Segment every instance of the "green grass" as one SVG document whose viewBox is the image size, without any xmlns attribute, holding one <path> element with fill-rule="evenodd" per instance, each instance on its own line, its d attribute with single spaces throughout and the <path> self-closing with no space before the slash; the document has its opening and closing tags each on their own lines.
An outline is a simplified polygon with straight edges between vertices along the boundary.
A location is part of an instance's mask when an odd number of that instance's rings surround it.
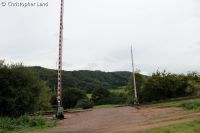
<svg viewBox="0 0 200 133">
<path fill-rule="evenodd" d="M 111 89 L 108 90 L 112 93 L 127 93 L 123 87 L 119 87 L 121 88 Z M 92 94 L 91 93 L 87 93 L 86 95 L 90 100 L 92 96 Z"/>
<path fill-rule="evenodd" d="M 162 108 L 167 107 L 181 107 L 185 109 L 192 110 L 200 110 L 200 98 L 194 98 L 196 99 L 183 100 L 170 102 L 162 103 L 155 104 L 149 105 L 144 105 L 146 106 Z"/>
<path fill-rule="evenodd" d="M 200 111 L 200 100 L 199 99 L 197 100 L 191 100 L 181 104 L 180 107 L 184 108 L 185 109 L 197 111 Z"/>
<path fill-rule="evenodd" d="M 92 98 L 92 94 L 88 93 L 86 95 L 90 100 Z"/>
<path fill-rule="evenodd" d="M 106 104 L 104 105 L 97 105 L 92 108 L 98 109 L 105 108 L 110 108 L 119 107 L 126 106 L 122 104 L 121 105 L 119 104 Z"/>
<path fill-rule="evenodd" d="M 115 89 L 110 89 L 110 92 L 113 93 L 127 93 L 124 88 L 119 88 Z"/>
<path fill-rule="evenodd" d="M 41 116 L 28 116 L 24 115 L 26 116 L 22 116 L 18 118 L 14 118 L 2 117 L 0 119 L 0 133 L 4 133 L 17 132 L 23 132 L 33 130 L 42 130 L 52 127 L 56 126 L 56 121 L 50 121 L 46 119 L 48 118 Z"/>
<path fill-rule="evenodd" d="M 147 131 L 138 132 L 141 133 L 200 133 L 200 120 L 196 121 L 194 121 L 185 123 L 177 124 L 161 128 L 156 129 L 152 129 Z"/>
</svg>

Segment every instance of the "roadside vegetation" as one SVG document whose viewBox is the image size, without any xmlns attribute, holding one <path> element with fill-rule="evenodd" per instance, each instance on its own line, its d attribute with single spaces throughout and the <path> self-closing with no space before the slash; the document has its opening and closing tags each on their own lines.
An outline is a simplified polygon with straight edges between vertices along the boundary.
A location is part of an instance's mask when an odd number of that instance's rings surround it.
<svg viewBox="0 0 200 133">
<path fill-rule="evenodd" d="M 7 65 L 4 61 L 0 61 L 0 113 L 1 121 L 1 128 L 2 132 L 7 130 L 7 125 L 3 123 L 7 120 L 14 123 L 10 125 L 13 130 L 20 130 L 24 128 L 30 129 L 28 128 L 30 127 L 18 121 L 23 118 L 26 113 L 30 115 L 45 111 L 52 112 L 52 108 L 57 104 L 56 97 L 56 71 L 37 67 L 25 67 L 21 64 L 15 64 Z M 63 72 L 63 78 L 62 101 L 63 107 L 67 110 L 97 108 L 103 108 L 116 107 L 133 104 L 134 98 L 134 94 L 132 82 L 132 77 L 130 72 L 116 72 L 108 73 L 97 71 L 92 72 L 90 71 L 80 71 L 76 72 Z M 141 104 L 157 103 L 182 97 L 193 97 L 200 96 L 200 76 L 198 73 L 180 74 L 173 74 L 165 71 L 161 72 L 157 71 L 148 77 L 137 72 L 136 75 L 136 80 L 139 100 Z M 193 100 L 186 100 L 178 102 L 171 102 L 164 104 L 156 104 L 152 106 L 160 107 L 179 107 L 190 110 L 199 111 L 200 109 L 200 99 L 195 99 Z M 30 116 L 30 121 L 41 120 Z M 43 127 L 49 127 L 48 125 L 44 124 Z M 16 120 L 20 125 L 15 124 Z"/>
<path fill-rule="evenodd" d="M 197 73 L 193 72 L 186 75 L 184 74 L 175 74 L 169 73 L 165 71 L 161 72 L 158 71 L 147 77 L 141 75 L 140 73 L 136 73 L 136 79 L 138 94 L 139 99 L 140 103 L 154 103 L 167 100 L 170 99 L 182 97 L 199 96 L 200 88 L 200 75 Z M 134 92 L 132 86 L 132 77 L 131 77 L 127 86 L 128 95 L 128 99 L 127 102 L 131 105 L 134 101 Z"/>
<path fill-rule="evenodd" d="M 16 118 L 4 117 L 0 117 L 0 133 L 9 133 L 14 131 L 17 132 L 21 132 L 33 130 L 43 130 L 56 125 L 56 121 L 50 121 L 46 119 L 48 118 L 41 116 L 31 116 L 26 115 Z"/>
<path fill-rule="evenodd" d="M 143 105 L 143 107 L 152 107 L 159 108 L 174 107 L 182 108 L 184 109 L 194 111 L 200 111 L 200 98 L 193 98 L 191 99 L 186 99 L 188 100 L 181 99 L 183 100 L 179 99 L 172 99 L 172 101 L 168 101 L 154 104 L 151 104 Z"/>
<path fill-rule="evenodd" d="M 147 130 L 140 132 L 136 132 L 139 133 L 199 133 L 200 131 L 200 120 L 194 120 L 194 121 L 179 123 L 180 124 L 175 124 L 159 128 Z M 146 107 L 153 107 L 158 108 L 173 107 L 182 108 L 186 110 L 190 111 L 190 113 L 195 113 L 200 111 L 200 98 L 195 98 L 193 99 L 183 100 L 170 102 L 155 104 L 150 105 L 146 105 Z M 173 100 L 175 100 L 174 98 Z"/>
<path fill-rule="evenodd" d="M 71 72 L 67 71 L 63 71 L 63 84 L 62 82 L 63 90 L 63 104 L 66 109 L 70 109 L 78 107 L 79 100 L 82 103 L 87 101 L 86 105 L 87 104 L 93 104 L 94 106 L 112 104 L 116 105 L 125 104 L 131 105 L 134 101 L 134 94 L 132 82 L 132 74 L 129 72 L 112 72 L 90 71 L 81 71 L 73 71 Z M 164 71 L 157 71 L 148 76 L 140 74 L 139 69 L 136 73 L 136 86 L 137 86 L 139 102 L 142 104 L 155 103 L 161 102 L 170 99 L 174 99 L 182 97 L 191 97 L 200 95 L 200 78 L 199 74 L 194 72 L 186 74 L 175 74 Z M 56 81 L 56 71 L 39 67 L 31 67 L 29 68 L 38 73 L 41 80 L 45 80 L 51 89 L 52 99 L 51 105 L 56 105 L 56 93 L 55 89 Z M 70 98 L 69 95 L 72 95 L 76 98 Z M 75 89 L 72 91 L 70 90 Z"/>
<path fill-rule="evenodd" d="M 29 116 L 24 114 L 33 114 L 37 112 L 43 111 L 47 111 L 51 109 L 50 98 L 51 100 L 50 90 L 48 86 L 45 81 L 40 80 L 37 74 L 33 72 L 29 69 L 25 67 L 21 64 L 17 64 L 7 65 L 4 61 L 0 61 L 0 133 L 4 133 L 14 131 L 19 131 L 33 129 L 41 129 L 49 127 L 55 126 L 55 121 L 48 121 L 45 117 L 37 116 Z"/>
<path fill-rule="evenodd" d="M 177 124 L 172 125 L 161 128 L 156 129 L 152 129 L 141 132 L 137 132 L 140 133 L 199 133 L 200 129 L 200 120 L 196 121 L 198 120 L 190 122 L 189 122 Z"/>
<path fill-rule="evenodd" d="M 120 105 L 114 104 L 106 104 L 102 105 L 97 105 L 92 108 L 98 109 L 105 108 L 113 108 L 126 106 L 127 105 L 119 104 Z"/>
</svg>

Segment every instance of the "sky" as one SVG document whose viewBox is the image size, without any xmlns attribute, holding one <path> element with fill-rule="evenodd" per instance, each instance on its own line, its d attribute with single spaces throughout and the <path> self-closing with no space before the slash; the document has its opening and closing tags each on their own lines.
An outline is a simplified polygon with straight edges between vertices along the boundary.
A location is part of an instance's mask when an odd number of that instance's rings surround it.
<svg viewBox="0 0 200 133">
<path fill-rule="evenodd" d="M 65 0 L 64 23 L 63 65 L 63 69 L 68 71 L 77 70 L 90 70 L 113 71 L 131 71 L 131 62 L 130 47 L 133 46 L 134 61 L 136 69 L 140 70 L 143 74 L 150 74 L 158 70 L 164 70 L 175 73 L 187 73 L 193 71 L 200 71 L 200 0 Z M 36 7 L 24 7 L 2 6 L 2 2 L 9 4 L 9 0 L 4 0 L 0 0 L 0 59 L 4 59 L 8 62 L 16 63 L 21 62 L 27 66 L 40 66 L 53 69 L 57 68 L 59 30 L 59 23 L 60 1 L 50 0 L 10 0 L 12 3 L 19 2 L 23 3 L 26 2 L 38 3 L 37 2 L 48 3 L 48 6 L 44 7 L 34 6 Z"/>
</svg>

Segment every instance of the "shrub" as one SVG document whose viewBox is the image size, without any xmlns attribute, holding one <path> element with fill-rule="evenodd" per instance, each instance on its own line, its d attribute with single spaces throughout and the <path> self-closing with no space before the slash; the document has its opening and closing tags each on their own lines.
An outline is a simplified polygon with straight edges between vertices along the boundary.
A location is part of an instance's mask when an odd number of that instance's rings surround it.
<svg viewBox="0 0 200 133">
<path fill-rule="evenodd" d="M 68 88 L 70 89 L 65 89 L 62 94 L 62 99 L 63 107 L 66 108 L 74 108 L 79 100 L 84 99 L 87 97 L 85 92 L 77 88 Z"/>
<path fill-rule="evenodd" d="M 29 129 L 37 128 L 41 128 L 52 127 L 56 125 L 56 122 L 54 121 L 48 121 L 46 117 L 38 116 L 30 116 L 24 115 L 26 116 L 22 116 L 17 118 L 10 118 L 8 117 L 0 118 L 0 133 L 6 133 L 14 131 L 21 131 Z"/>
<path fill-rule="evenodd" d="M 88 99 L 82 99 L 80 100 L 79 100 L 76 106 L 78 108 L 86 109 L 91 108 L 93 107 L 93 103 Z"/>
<path fill-rule="evenodd" d="M 200 79 L 196 74 L 195 76 L 193 75 L 189 76 L 181 74 L 175 74 L 169 73 L 165 71 L 161 72 L 158 71 L 152 74 L 152 75 L 142 79 L 140 75 L 139 77 L 139 74 L 136 74 L 136 80 L 137 90 L 138 94 L 139 102 L 142 103 L 157 101 L 180 97 L 191 96 L 194 94 L 194 90 L 199 90 L 199 84 L 197 81 L 194 82 L 188 82 L 191 80 L 195 80 L 192 78 L 196 78 L 194 79 L 197 80 Z M 127 102 L 129 103 L 133 103 L 134 99 L 134 91 L 132 81 L 131 79 L 127 87 L 128 93 L 128 98 Z M 189 84 L 189 83 L 190 83 L 190 87 Z"/>
<path fill-rule="evenodd" d="M 95 88 L 92 93 L 92 97 L 91 100 L 96 104 L 102 104 L 106 103 L 107 99 L 108 98 L 109 98 L 111 94 L 110 91 L 104 88 L 100 87 L 96 88 Z"/>
<path fill-rule="evenodd" d="M 49 93 L 48 94 L 49 89 L 43 81 L 40 81 L 38 75 L 34 73 L 28 68 L 26 68 L 21 65 L 1 65 L 0 68 L 0 108 L 0 116 L 14 116 L 14 117 L 23 115 L 26 113 L 31 113 L 39 110 L 40 109 L 44 110 L 50 106 L 49 101 L 50 103 L 50 97 L 48 97 Z"/>
<path fill-rule="evenodd" d="M 180 107 L 182 107 L 189 110 L 200 110 L 200 102 L 194 101 L 189 101 L 191 102 L 187 102 L 180 105 Z"/>
</svg>

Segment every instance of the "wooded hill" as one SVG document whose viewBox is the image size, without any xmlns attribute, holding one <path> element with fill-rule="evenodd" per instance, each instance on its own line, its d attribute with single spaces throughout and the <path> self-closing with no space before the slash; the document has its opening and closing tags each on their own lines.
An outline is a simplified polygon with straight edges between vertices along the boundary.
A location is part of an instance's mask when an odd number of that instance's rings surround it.
<svg viewBox="0 0 200 133">
<path fill-rule="evenodd" d="M 88 92 L 92 92 L 92 91 L 97 85 L 101 85 L 105 88 L 111 89 L 116 88 L 123 86 L 126 86 L 131 75 L 131 72 L 124 71 L 116 72 L 111 72 L 93 71 L 85 70 L 81 70 L 79 71 L 63 71 L 62 74 L 62 85 L 63 89 L 70 88 L 79 88 L 87 91 Z M 48 82 L 50 88 L 52 89 L 56 89 L 57 81 L 57 71 L 52 69 L 47 69 L 42 67 L 36 66 L 32 67 L 29 68 L 33 70 L 33 71 L 39 74 L 40 79 Z"/>
</svg>

